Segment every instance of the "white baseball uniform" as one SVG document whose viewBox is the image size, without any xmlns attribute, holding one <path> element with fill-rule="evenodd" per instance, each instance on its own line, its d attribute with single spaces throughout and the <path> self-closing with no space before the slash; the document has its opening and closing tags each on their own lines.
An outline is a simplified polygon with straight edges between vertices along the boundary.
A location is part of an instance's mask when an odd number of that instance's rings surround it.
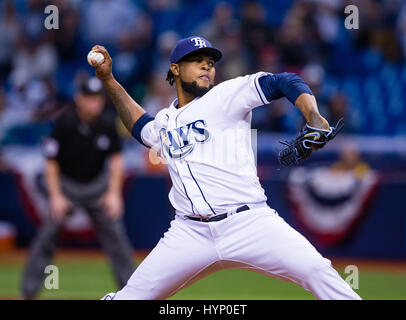
<svg viewBox="0 0 406 320">
<path fill-rule="evenodd" d="M 269 103 L 259 85 L 257 80 L 266 73 L 258 73 L 223 82 L 181 108 L 177 108 L 177 99 L 167 108 L 160 111 L 153 121 L 148 122 L 141 130 L 142 143 L 156 150 L 167 162 L 173 185 L 169 195 L 170 202 L 176 210 L 176 215 L 169 228 L 157 245 L 139 266 L 129 280 L 126 286 L 115 294 L 114 299 L 164 299 L 212 272 L 231 267 L 246 268 L 273 277 L 294 282 L 311 292 L 319 299 L 361 299 L 332 267 L 330 261 L 322 257 L 304 237 L 286 223 L 277 213 L 266 204 L 267 199 L 257 177 L 254 155 L 251 144 L 251 112 L 253 108 Z M 193 220 L 188 217 L 207 218 L 225 214 L 227 218 L 210 222 Z"/>
</svg>

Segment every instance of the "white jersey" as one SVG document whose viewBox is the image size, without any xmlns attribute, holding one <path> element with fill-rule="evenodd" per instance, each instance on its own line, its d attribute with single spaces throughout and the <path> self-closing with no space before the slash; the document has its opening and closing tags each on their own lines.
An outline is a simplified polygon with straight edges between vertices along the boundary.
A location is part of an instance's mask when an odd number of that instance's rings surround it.
<svg viewBox="0 0 406 320">
<path fill-rule="evenodd" d="M 173 185 L 169 194 L 169 198 L 178 215 L 209 217 L 225 213 L 245 204 L 264 202 L 267 199 L 258 179 L 254 155 L 251 142 L 251 121 L 253 108 L 269 103 L 265 97 L 258 83 L 258 78 L 267 73 L 260 72 L 255 74 L 228 80 L 216 86 L 203 96 L 196 98 L 186 105 L 178 109 L 176 99 L 169 107 L 162 110 L 156 115 L 155 119 L 144 126 L 141 132 L 141 137 L 144 143 L 157 151 L 166 160 Z"/>
</svg>

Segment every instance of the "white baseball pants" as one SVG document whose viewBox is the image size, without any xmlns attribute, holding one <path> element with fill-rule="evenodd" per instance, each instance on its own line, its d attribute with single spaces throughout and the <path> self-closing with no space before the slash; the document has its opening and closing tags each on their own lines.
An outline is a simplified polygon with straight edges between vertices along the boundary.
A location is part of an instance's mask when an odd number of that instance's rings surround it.
<svg viewBox="0 0 406 320">
<path fill-rule="evenodd" d="M 259 272 L 268 276 L 294 282 L 312 293 L 318 299 L 361 299 L 341 277 L 332 266 L 330 261 L 322 257 L 312 245 L 304 237 L 285 222 L 275 211 L 264 204 L 262 207 L 237 213 L 217 222 L 203 222 L 191 220 L 178 216 L 172 221 L 169 229 L 160 240 L 157 245 L 138 267 L 125 286 L 115 294 L 114 299 L 138 299 L 142 300 L 157 299 L 165 299 L 205 276 L 219 270 L 233 267 L 244 268 Z"/>
</svg>

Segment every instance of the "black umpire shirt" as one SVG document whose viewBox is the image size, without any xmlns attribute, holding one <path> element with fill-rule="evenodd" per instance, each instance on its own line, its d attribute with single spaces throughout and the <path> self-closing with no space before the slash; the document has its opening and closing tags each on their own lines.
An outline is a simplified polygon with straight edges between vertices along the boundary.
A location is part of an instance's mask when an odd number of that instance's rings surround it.
<svg viewBox="0 0 406 320">
<path fill-rule="evenodd" d="M 56 160 L 59 164 L 61 173 L 72 180 L 83 183 L 88 182 L 95 178 L 103 172 L 105 165 L 105 160 L 114 153 L 120 152 L 122 148 L 122 144 L 115 127 L 114 117 L 103 112 L 95 122 L 91 124 L 81 122 L 75 108 L 67 111 L 61 116 L 57 120 L 51 136 L 45 140 L 44 147 L 44 153 L 47 158 Z"/>
</svg>

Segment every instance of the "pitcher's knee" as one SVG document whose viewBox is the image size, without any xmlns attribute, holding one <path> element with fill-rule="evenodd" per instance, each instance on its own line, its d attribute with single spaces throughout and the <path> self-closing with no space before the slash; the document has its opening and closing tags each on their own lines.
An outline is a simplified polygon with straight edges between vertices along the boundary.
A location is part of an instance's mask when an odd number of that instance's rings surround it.
<svg viewBox="0 0 406 320">
<path fill-rule="evenodd" d="M 321 259 L 315 259 L 311 261 L 308 261 L 302 264 L 299 273 L 300 273 L 300 277 L 302 281 L 307 283 L 311 281 L 313 279 L 322 277 L 323 273 L 324 273 L 331 268 L 331 265 L 329 260 L 323 258 Z"/>
</svg>

